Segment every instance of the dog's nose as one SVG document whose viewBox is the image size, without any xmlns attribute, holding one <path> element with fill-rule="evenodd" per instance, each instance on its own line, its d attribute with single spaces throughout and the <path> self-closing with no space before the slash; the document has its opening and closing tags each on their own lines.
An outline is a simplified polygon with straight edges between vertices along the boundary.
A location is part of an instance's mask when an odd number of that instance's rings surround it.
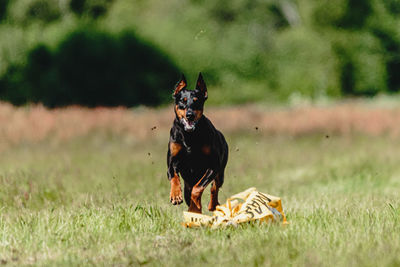
<svg viewBox="0 0 400 267">
<path fill-rule="evenodd" d="M 195 119 L 195 115 L 193 111 L 192 110 L 188 110 L 186 114 L 186 118 L 189 120 L 191 120 L 191 121 Z"/>
</svg>

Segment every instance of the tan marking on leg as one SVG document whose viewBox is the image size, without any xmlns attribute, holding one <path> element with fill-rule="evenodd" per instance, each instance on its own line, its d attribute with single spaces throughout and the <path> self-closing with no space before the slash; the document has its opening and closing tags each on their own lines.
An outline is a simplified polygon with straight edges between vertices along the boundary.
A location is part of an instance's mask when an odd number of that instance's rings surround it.
<svg viewBox="0 0 400 267">
<path fill-rule="evenodd" d="M 174 176 L 170 181 L 171 186 L 170 195 L 170 202 L 174 205 L 181 204 L 183 201 L 181 188 L 180 179 L 177 173 L 176 172 Z"/>
<path fill-rule="evenodd" d="M 211 186 L 210 202 L 208 206 L 208 210 L 210 211 L 214 211 L 219 204 L 218 199 L 218 195 L 219 187 L 217 185 L 216 181 L 214 181 L 212 187 Z"/>
<path fill-rule="evenodd" d="M 197 185 L 193 187 L 191 195 L 191 200 L 188 212 L 202 213 L 201 198 L 203 192 L 205 188 L 206 187 L 198 186 Z"/>
<path fill-rule="evenodd" d="M 201 203 L 201 198 L 206 185 L 204 186 L 201 185 L 206 177 L 211 173 L 209 172 L 213 170 L 207 169 L 205 173 L 202 177 L 196 184 L 192 189 L 191 195 L 191 199 L 189 208 L 189 212 L 192 212 L 201 213 L 202 208 Z"/>
</svg>

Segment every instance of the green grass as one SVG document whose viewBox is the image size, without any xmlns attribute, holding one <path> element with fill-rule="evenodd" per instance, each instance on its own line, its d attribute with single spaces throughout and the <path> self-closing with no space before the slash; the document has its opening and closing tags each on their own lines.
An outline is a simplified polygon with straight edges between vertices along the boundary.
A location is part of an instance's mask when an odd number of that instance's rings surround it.
<svg viewBox="0 0 400 267">
<path fill-rule="evenodd" d="M 283 227 L 279 225 L 245 225 L 234 228 L 213 230 L 183 228 L 180 224 L 185 206 L 173 206 L 168 203 L 169 184 L 166 178 L 166 148 L 167 134 L 160 133 L 146 143 L 119 136 L 96 134 L 62 143 L 22 144 L 2 152 L 0 159 L 0 262 L 14 265 L 98 265 L 201 266 L 215 264 L 229 266 L 244 265 L 315 266 L 400 266 L 400 202 L 398 198 L 398 189 L 400 185 L 400 140 L 381 137 L 352 136 L 346 137 L 320 135 L 299 137 L 271 136 L 267 137 L 255 132 L 229 135 L 230 155 L 225 182 L 220 195 L 221 202 L 233 194 L 254 186 L 263 192 L 281 197 L 290 225 Z M 208 204 L 209 190 L 203 198 L 203 209 Z"/>
</svg>

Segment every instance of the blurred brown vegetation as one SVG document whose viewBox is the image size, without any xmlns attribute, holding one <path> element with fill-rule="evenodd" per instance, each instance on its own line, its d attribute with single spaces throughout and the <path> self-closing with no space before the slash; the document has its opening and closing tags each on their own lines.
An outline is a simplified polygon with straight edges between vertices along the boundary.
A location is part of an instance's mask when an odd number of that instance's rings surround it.
<svg viewBox="0 0 400 267">
<path fill-rule="evenodd" d="M 0 149 L 23 143 L 32 143 L 44 141 L 61 142 L 77 137 L 85 136 L 96 133 L 108 134 L 123 137 L 130 138 L 135 142 L 160 138 L 168 139 L 168 134 L 174 115 L 172 107 L 157 109 L 140 108 L 128 109 L 123 107 L 111 108 L 96 108 L 92 109 L 75 106 L 50 110 L 40 105 L 34 105 L 23 108 L 13 106 L 7 103 L 0 103 Z M 400 133 L 400 107 L 383 108 L 379 107 L 370 107 L 361 103 L 344 103 L 325 107 L 312 106 L 287 109 L 273 109 L 269 110 L 255 105 L 248 105 L 236 107 L 216 108 L 206 108 L 205 114 L 211 119 L 216 127 L 226 133 L 237 133 L 248 132 L 261 135 L 272 135 L 299 136 L 313 134 L 320 134 L 327 138 L 337 135 L 348 135 L 359 133 L 375 136 L 384 134 L 393 137 L 398 137 Z"/>
</svg>

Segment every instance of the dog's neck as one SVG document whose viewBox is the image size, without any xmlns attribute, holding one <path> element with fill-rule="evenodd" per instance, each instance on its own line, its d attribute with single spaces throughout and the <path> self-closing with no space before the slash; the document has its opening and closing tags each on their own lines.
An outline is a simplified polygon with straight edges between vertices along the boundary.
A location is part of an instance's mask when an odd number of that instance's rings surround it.
<svg viewBox="0 0 400 267">
<path fill-rule="evenodd" d="M 199 136 L 201 136 L 202 127 L 204 127 L 205 117 L 206 116 L 202 115 L 197 124 L 197 126 L 192 132 L 188 132 L 184 130 L 184 126 L 182 125 L 180 121 L 177 117 L 175 118 L 174 123 L 176 127 L 176 128 L 180 130 L 178 131 L 180 136 L 176 136 L 183 144 L 187 149 L 189 151 L 193 145 L 195 145 L 199 140 Z"/>
</svg>

